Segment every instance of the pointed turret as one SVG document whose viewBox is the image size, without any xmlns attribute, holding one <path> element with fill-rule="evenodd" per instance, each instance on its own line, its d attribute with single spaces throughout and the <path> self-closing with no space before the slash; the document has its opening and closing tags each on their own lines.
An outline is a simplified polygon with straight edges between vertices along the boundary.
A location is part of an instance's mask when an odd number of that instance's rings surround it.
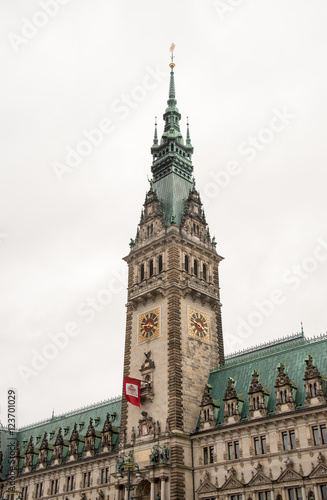
<svg viewBox="0 0 327 500">
<path fill-rule="evenodd" d="M 157 127 L 157 117 L 155 117 L 155 129 L 154 136 L 153 147 L 158 145 Z"/>
</svg>

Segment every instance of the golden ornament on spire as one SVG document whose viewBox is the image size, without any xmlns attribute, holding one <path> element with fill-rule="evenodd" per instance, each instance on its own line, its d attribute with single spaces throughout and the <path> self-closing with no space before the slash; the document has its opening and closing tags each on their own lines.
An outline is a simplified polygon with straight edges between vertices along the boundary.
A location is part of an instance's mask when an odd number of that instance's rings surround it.
<svg viewBox="0 0 327 500">
<path fill-rule="evenodd" d="M 169 65 L 172 69 L 176 66 L 175 65 L 173 61 L 174 57 L 173 52 L 175 48 L 175 44 L 173 42 L 170 47 L 170 50 L 172 54 L 171 55 L 171 61 Z"/>
</svg>

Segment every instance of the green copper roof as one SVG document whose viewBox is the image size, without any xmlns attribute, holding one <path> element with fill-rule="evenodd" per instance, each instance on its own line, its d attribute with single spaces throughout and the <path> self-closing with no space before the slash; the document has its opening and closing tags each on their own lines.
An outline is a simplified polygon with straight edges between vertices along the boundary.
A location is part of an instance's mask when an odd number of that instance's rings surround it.
<svg viewBox="0 0 327 500">
<path fill-rule="evenodd" d="M 207 382 L 212 386 L 212 399 L 220 401 L 220 408 L 218 422 L 222 423 L 224 416 L 224 397 L 229 377 L 235 380 L 235 389 L 238 395 L 242 395 L 244 399 L 242 411 L 242 421 L 246 421 L 249 411 L 249 388 L 251 383 L 253 370 L 259 372 L 259 379 L 264 389 L 268 389 L 270 395 L 268 405 L 268 415 L 274 415 L 276 406 L 275 383 L 278 372 L 277 368 L 280 362 L 285 365 L 285 370 L 291 381 L 294 381 L 297 387 L 295 399 L 297 410 L 303 408 L 305 397 L 304 383 L 303 379 L 306 366 L 305 360 L 310 354 L 313 358 L 313 363 L 318 369 L 325 381 L 327 373 L 327 335 L 307 340 L 301 333 L 294 336 L 280 340 L 262 347 L 258 346 L 250 350 L 230 356 L 226 361 L 225 365 L 212 371 Z"/>
<path fill-rule="evenodd" d="M 33 465 L 36 465 L 38 457 L 38 452 L 45 432 L 47 432 L 47 439 L 49 444 L 48 461 L 49 463 L 52 457 L 53 449 L 60 427 L 64 439 L 63 460 L 67 458 L 68 445 L 75 423 L 77 424 L 77 429 L 81 443 L 79 445 L 79 454 L 83 452 L 85 435 L 89 426 L 90 418 L 92 418 L 96 433 L 95 444 L 96 453 L 98 453 L 101 445 L 101 434 L 107 414 L 113 415 L 112 419 L 112 431 L 113 429 L 112 441 L 113 447 L 117 447 L 119 436 L 119 430 L 121 414 L 121 397 L 117 397 L 106 401 L 75 410 L 71 412 L 57 416 L 51 418 L 19 429 L 16 434 L 16 439 L 19 443 L 21 457 L 20 462 L 20 469 L 23 465 L 24 457 L 30 438 L 33 437 L 34 452 Z M 3 478 L 7 475 L 9 466 L 7 458 L 8 449 L 7 445 L 11 437 L 8 431 L 4 429 L 0 429 L 1 435 L 1 450 L 4 454 L 3 461 Z"/>
<path fill-rule="evenodd" d="M 190 137 L 189 126 L 187 122 L 187 139 L 185 144 L 180 129 L 180 121 L 181 117 L 177 105 L 174 76 L 174 62 L 170 64 L 171 69 L 170 76 L 168 105 L 163 116 L 165 124 L 160 143 L 158 143 L 157 128 L 157 122 L 155 126 L 154 141 L 151 150 L 153 157 L 152 172 L 153 176 L 152 187 L 157 194 L 162 206 L 166 222 L 168 226 L 173 223 L 179 225 L 182 217 L 186 200 L 194 185 L 192 158 L 193 148 Z"/>
</svg>

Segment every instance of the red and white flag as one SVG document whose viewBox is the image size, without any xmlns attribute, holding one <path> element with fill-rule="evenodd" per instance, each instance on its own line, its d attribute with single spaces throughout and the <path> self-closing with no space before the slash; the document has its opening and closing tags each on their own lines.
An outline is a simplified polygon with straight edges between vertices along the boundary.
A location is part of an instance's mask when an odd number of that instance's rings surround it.
<svg viewBox="0 0 327 500">
<path fill-rule="evenodd" d="M 124 393 L 127 400 L 132 404 L 136 406 L 140 407 L 141 385 L 141 381 L 139 380 L 127 377 L 124 377 Z"/>
</svg>

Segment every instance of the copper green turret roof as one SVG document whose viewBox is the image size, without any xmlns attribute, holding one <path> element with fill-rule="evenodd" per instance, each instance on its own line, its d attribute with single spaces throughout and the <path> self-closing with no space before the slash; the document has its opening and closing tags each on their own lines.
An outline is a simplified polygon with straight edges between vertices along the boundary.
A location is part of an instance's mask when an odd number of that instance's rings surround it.
<svg viewBox="0 0 327 500">
<path fill-rule="evenodd" d="M 184 210 L 185 203 L 191 190 L 194 187 L 192 157 L 193 149 L 190 139 L 188 124 L 187 125 L 187 139 L 185 144 L 180 128 L 181 115 L 177 107 L 174 73 L 175 66 L 172 55 L 169 88 L 169 96 L 167 102 L 167 107 L 163 116 L 165 124 L 160 143 L 158 145 L 157 132 L 157 124 L 155 128 L 154 142 L 151 151 L 153 158 L 152 169 L 153 179 L 152 186 L 158 197 L 161 204 L 166 222 L 168 226 L 172 224 L 180 225 L 181 220 Z"/>
</svg>

